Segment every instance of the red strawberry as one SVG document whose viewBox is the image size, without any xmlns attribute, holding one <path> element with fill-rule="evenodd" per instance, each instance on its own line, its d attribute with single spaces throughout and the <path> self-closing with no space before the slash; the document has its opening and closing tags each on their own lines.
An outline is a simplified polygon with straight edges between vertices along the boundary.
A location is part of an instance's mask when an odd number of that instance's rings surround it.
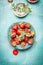
<svg viewBox="0 0 43 65">
<path fill-rule="evenodd" d="M 35 34 L 32 30 L 31 33 L 30 33 L 33 38 Z"/>
<path fill-rule="evenodd" d="M 16 44 L 19 45 L 21 43 L 18 41 L 16 41 Z"/>
<path fill-rule="evenodd" d="M 23 21 L 20 25 L 20 28 L 23 29 L 25 28 L 25 25 Z"/>
<path fill-rule="evenodd" d="M 17 32 L 18 28 L 18 24 L 14 24 L 12 27 L 12 29 L 16 30 Z"/>
<path fill-rule="evenodd" d="M 28 44 L 33 44 L 33 40 L 32 39 L 28 39 Z"/>
<path fill-rule="evenodd" d="M 17 35 L 20 35 L 21 33 L 21 31 L 19 29 L 17 32 Z"/>
<path fill-rule="evenodd" d="M 16 32 L 16 30 L 12 29 L 11 32 Z"/>
<path fill-rule="evenodd" d="M 11 46 L 16 46 L 16 42 L 14 40 L 10 40 L 10 43 L 13 45 Z"/>
<path fill-rule="evenodd" d="M 16 50 L 13 50 L 13 54 L 16 55 L 18 54 L 18 50 L 14 49 Z"/>
<path fill-rule="evenodd" d="M 11 34 L 11 38 L 15 38 L 16 36 L 16 32 L 12 32 Z"/>
<path fill-rule="evenodd" d="M 28 38 L 25 34 L 24 39 L 27 43 Z"/>
<path fill-rule="evenodd" d="M 19 40 L 16 36 L 15 39 L 15 41 L 18 41 Z"/>
<path fill-rule="evenodd" d="M 15 40 L 17 45 L 21 44 L 20 43 L 20 41 L 16 36 Z"/>
<path fill-rule="evenodd" d="M 32 31 L 28 29 L 24 29 L 24 30 L 26 33 L 30 33 Z"/>
<path fill-rule="evenodd" d="M 25 28 L 30 28 L 30 24 L 28 23 L 26 23 L 25 26 Z"/>
<path fill-rule="evenodd" d="M 24 41 L 22 41 L 21 44 L 21 46 L 26 46 L 26 42 Z"/>
</svg>

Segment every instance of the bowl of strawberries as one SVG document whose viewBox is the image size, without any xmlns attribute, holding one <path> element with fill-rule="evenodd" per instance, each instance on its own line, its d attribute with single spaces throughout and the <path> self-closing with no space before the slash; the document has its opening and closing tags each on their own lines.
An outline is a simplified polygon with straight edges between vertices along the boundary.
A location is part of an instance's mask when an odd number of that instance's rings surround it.
<svg viewBox="0 0 43 65">
<path fill-rule="evenodd" d="M 15 48 L 20 50 L 24 50 L 29 48 L 34 44 L 35 40 L 35 32 L 33 27 L 30 23 L 22 22 L 17 22 L 19 23 L 15 23 L 10 26 L 8 33 L 8 38 L 11 45 Z"/>
<path fill-rule="evenodd" d="M 38 2 L 38 0 L 27 0 L 29 1 L 27 2 L 34 3 Z"/>
</svg>

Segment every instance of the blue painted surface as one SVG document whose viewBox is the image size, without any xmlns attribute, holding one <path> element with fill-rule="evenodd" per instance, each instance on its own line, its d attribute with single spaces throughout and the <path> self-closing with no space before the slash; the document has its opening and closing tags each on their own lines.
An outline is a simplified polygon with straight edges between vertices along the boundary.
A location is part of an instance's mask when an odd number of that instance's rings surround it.
<svg viewBox="0 0 43 65">
<path fill-rule="evenodd" d="M 19 18 L 14 15 L 12 10 L 11 7 L 11 3 L 8 3 L 7 0 L 0 0 L 0 65 L 43 65 L 43 29 L 42 31 L 43 27 L 43 0 L 41 0 L 37 3 L 35 4 L 31 4 L 29 3 L 25 0 L 14 0 L 14 4 L 15 3 L 21 2 L 28 3 L 31 8 L 32 8 L 32 12 L 25 17 L 23 18 Z M 28 22 L 34 27 L 36 34 L 36 43 L 31 47 L 32 48 L 26 51 L 21 51 L 23 52 L 19 51 L 19 54 L 16 56 L 15 57 L 12 53 L 13 48 L 14 49 L 9 43 L 8 38 L 8 33 L 7 35 L 9 27 L 9 26 L 15 22 L 19 22 L 20 21 L 24 21 Z"/>
</svg>

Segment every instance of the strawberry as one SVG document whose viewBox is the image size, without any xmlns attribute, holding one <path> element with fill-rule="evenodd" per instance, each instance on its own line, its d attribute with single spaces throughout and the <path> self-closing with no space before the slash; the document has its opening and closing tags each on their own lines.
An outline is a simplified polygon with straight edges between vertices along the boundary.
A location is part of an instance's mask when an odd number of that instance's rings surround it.
<svg viewBox="0 0 43 65">
<path fill-rule="evenodd" d="M 16 30 L 12 29 L 11 32 L 16 32 Z"/>
<path fill-rule="evenodd" d="M 26 46 L 26 42 L 24 41 L 22 41 L 21 44 L 21 46 Z"/>
<path fill-rule="evenodd" d="M 26 23 L 25 26 L 25 28 L 30 28 L 30 24 Z"/>
<path fill-rule="evenodd" d="M 27 33 L 30 33 L 32 31 L 29 29 L 25 29 L 23 30 Z"/>
<path fill-rule="evenodd" d="M 18 41 L 16 41 L 16 44 L 19 45 L 21 43 Z"/>
<path fill-rule="evenodd" d="M 28 39 L 28 38 L 25 34 L 24 39 L 26 43 Z"/>
<path fill-rule="evenodd" d="M 17 45 L 21 44 L 20 43 L 20 41 L 16 36 L 15 40 Z"/>
<path fill-rule="evenodd" d="M 31 38 L 29 39 L 28 40 L 28 44 L 33 44 L 33 40 Z"/>
<path fill-rule="evenodd" d="M 14 52 L 13 53 L 14 55 L 18 55 L 18 50 L 16 49 L 12 51 Z"/>
<path fill-rule="evenodd" d="M 17 35 L 20 35 L 23 30 L 22 29 L 18 29 L 20 30 L 17 30 Z"/>
<path fill-rule="evenodd" d="M 11 46 L 16 46 L 16 42 L 14 40 L 10 40 L 10 43 L 13 45 Z"/>
<path fill-rule="evenodd" d="M 17 35 L 20 35 L 21 33 L 21 31 L 19 29 L 17 32 Z"/>
<path fill-rule="evenodd" d="M 11 38 L 15 38 L 16 36 L 16 32 L 11 32 Z"/>
<path fill-rule="evenodd" d="M 18 24 L 14 24 L 12 27 L 12 29 L 16 30 L 17 32 L 18 28 Z"/>
<path fill-rule="evenodd" d="M 31 31 L 31 33 L 30 33 L 33 38 L 35 34 L 35 33 Z"/>
<path fill-rule="evenodd" d="M 20 28 L 23 29 L 25 28 L 25 25 L 23 21 L 20 25 Z"/>
</svg>

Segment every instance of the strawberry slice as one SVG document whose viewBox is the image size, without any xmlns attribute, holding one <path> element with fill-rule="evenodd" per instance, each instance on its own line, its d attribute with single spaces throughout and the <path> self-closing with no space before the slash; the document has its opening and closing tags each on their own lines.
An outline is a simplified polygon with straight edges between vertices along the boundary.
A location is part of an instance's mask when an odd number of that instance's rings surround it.
<svg viewBox="0 0 43 65">
<path fill-rule="evenodd" d="M 33 40 L 31 38 L 29 39 L 28 40 L 28 44 L 33 44 Z"/>
<path fill-rule="evenodd" d="M 10 42 L 12 46 L 16 46 L 16 42 L 14 40 L 10 40 Z"/>
<path fill-rule="evenodd" d="M 25 26 L 25 28 L 30 28 L 31 27 L 29 23 L 26 23 Z"/>
</svg>

